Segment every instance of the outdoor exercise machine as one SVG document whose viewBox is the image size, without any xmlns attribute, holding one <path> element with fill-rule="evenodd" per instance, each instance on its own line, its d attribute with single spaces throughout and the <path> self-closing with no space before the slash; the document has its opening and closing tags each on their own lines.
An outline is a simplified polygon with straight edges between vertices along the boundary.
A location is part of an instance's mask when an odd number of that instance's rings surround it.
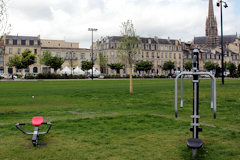
<svg viewBox="0 0 240 160">
<path fill-rule="evenodd" d="M 178 115 L 178 80 L 181 76 L 181 102 L 180 104 L 182 108 L 183 106 L 183 79 L 185 75 L 190 75 L 194 78 L 192 78 L 193 88 L 193 115 L 191 115 L 192 120 L 190 131 L 194 132 L 193 133 L 193 137 L 188 139 L 187 142 L 187 146 L 192 149 L 192 156 L 195 157 L 197 153 L 197 149 L 201 148 L 203 143 L 202 144 L 202 140 L 198 138 L 198 132 L 200 132 L 203 130 L 200 127 L 199 118 L 200 120 L 199 111 L 199 77 L 202 75 L 208 75 L 211 79 L 211 107 L 213 110 L 213 114 L 214 120 L 216 117 L 216 80 L 214 76 L 209 72 L 200 72 L 199 69 L 199 51 L 198 49 L 194 49 L 193 51 L 192 70 L 191 72 L 181 72 L 175 79 L 175 116 L 177 119 Z"/>
<path fill-rule="evenodd" d="M 33 146 L 37 147 L 36 146 L 38 145 L 39 135 L 43 134 L 47 134 L 49 131 L 52 125 L 51 122 L 42 122 L 44 121 L 43 117 L 33 117 L 32 120 L 32 125 L 35 126 L 34 131 L 32 132 L 25 132 L 21 127 L 20 129 L 20 125 L 25 125 L 25 123 L 18 123 L 16 124 L 16 128 L 20 130 L 23 133 L 29 135 L 34 135 L 32 136 L 32 140 Z M 48 128 L 46 132 L 39 132 L 39 126 L 41 125 L 44 124 L 48 125 Z"/>
</svg>

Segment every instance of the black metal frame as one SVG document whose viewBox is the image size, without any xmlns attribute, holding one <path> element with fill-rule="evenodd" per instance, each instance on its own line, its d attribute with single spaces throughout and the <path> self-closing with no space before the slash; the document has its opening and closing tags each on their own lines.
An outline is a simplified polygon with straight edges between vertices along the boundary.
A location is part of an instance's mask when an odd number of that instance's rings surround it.
<svg viewBox="0 0 240 160">
<path fill-rule="evenodd" d="M 24 125 L 26 124 L 24 123 L 18 123 L 16 124 L 16 128 L 18 129 L 23 133 L 29 135 L 34 135 L 32 136 L 32 140 L 33 146 L 37 147 L 36 146 L 38 145 L 39 135 L 43 134 L 47 134 L 51 128 L 52 125 L 51 122 L 44 122 L 40 124 L 45 124 L 49 126 L 46 132 L 39 132 L 39 126 L 35 126 L 34 131 L 32 132 L 26 132 L 19 126 Z"/>
</svg>

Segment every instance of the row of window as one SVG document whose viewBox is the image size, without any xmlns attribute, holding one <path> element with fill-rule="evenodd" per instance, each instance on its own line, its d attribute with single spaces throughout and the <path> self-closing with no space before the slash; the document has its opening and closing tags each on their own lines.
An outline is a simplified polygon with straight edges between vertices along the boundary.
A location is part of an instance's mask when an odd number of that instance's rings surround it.
<svg viewBox="0 0 240 160">
<path fill-rule="evenodd" d="M 181 46 L 168 45 L 164 45 L 163 47 L 163 45 L 149 44 L 144 44 L 140 45 L 137 45 L 138 48 L 142 48 L 144 50 L 160 50 L 164 51 L 162 50 L 169 51 L 181 51 Z M 100 44 L 98 47 L 99 50 L 106 49 L 108 49 L 108 44 Z M 117 43 L 111 43 L 110 46 L 111 49 L 115 48 L 116 50 L 117 46 Z"/>
<path fill-rule="evenodd" d="M 164 53 L 166 54 L 162 53 L 161 54 L 161 58 L 173 58 L 176 59 L 176 53 L 172 53 L 174 54 L 170 53 Z M 144 57 L 148 58 L 151 56 L 148 54 L 150 53 L 146 52 L 146 56 Z M 155 58 L 155 56 L 154 52 L 152 52 L 151 57 L 154 58 Z M 182 57 L 180 53 L 179 55 L 179 59 L 183 58 Z M 159 53 L 157 53 L 157 58 L 160 58 L 159 55 Z"/>
<path fill-rule="evenodd" d="M 144 44 L 144 45 L 143 49 L 146 50 L 159 50 L 164 51 L 162 50 L 169 51 L 181 51 L 181 46 L 169 46 L 165 45 L 167 46 L 162 46 L 162 44 L 159 48 L 158 45 L 149 45 L 151 44 L 147 45 L 149 44 Z"/>
<path fill-rule="evenodd" d="M 31 46 L 36 46 L 40 45 L 40 41 L 38 40 L 20 40 L 12 39 L 14 40 L 10 39 L 6 39 L 5 42 L 6 45 L 16 45 Z"/>
<path fill-rule="evenodd" d="M 152 59 L 153 58 L 159 58 L 160 58 L 160 54 L 161 55 L 161 58 L 173 58 L 176 59 L 177 55 L 176 53 L 164 53 L 166 54 L 163 53 L 159 54 L 158 52 L 156 55 L 156 57 L 155 57 L 155 53 L 153 51 L 152 53 L 146 52 L 145 55 L 146 58 L 149 58 L 151 54 Z M 110 52 L 112 53 L 110 54 L 112 59 L 114 58 L 114 52 Z M 182 56 L 183 55 L 179 54 L 179 59 L 183 58 L 182 57 Z M 121 56 L 120 55 L 120 53 L 117 53 L 117 57 Z M 144 54 L 142 54 L 142 58 L 144 58 Z M 140 52 L 139 54 L 141 54 Z"/>
<path fill-rule="evenodd" d="M 21 48 L 17 48 L 17 54 L 21 54 L 21 50 L 22 52 Z M 13 48 L 9 48 L 9 54 L 13 54 Z M 33 53 L 34 51 L 34 54 L 37 54 L 37 49 L 34 49 Z M 25 50 L 25 49 L 24 48 L 24 50 Z"/>
<path fill-rule="evenodd" d="M 77 59 L 77 57 L 76 53 L 72 52 L 66 52 L 66 54 L 65 58 L 68 59 Z M 85 54 L 86 53 L 81 53 L 80 55 L 80 59 L 86 59 Z M 61 53 L 60 52 L 56 52 L 56 55 L 57 57 L 61 57 Z"/>
</svg>

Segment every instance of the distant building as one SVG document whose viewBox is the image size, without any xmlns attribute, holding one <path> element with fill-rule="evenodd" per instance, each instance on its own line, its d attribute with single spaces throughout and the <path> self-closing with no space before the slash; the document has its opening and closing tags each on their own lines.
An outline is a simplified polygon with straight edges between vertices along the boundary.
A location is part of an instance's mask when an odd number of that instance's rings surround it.
<svg viewBox="0 0 240 160">
<path fill-rule="evenodd" d="M 202 71 L 206 71 L 206 69 L 204 69 L 204 63 L 210 61 L 216 63 L 221 67 L 221 61 L 222 57 L 221 50 L 218 48 L 214 48 L 216 49 L 200 49 L 199 60 L 199 69 Z M 231 62 L 235 64 L 237 67 L 240 63 L 240 57 L 239 53 L 237 53 L 231 50 L 227 49 L 225 49 L 224 57 L 224 61 L 227 62 Z M 191 48 L 188 46 L 189 47 L 187 50 L 187 47 L 184 47 L 183 51 L 184 53 L 184 63 L 191 61 L 192 63 L 192 59 L 193 55 L 192 52 L 193 48 Z"/>
<path fill-rule="evenodd" d="M 40 55 L 41 45 L 40 40 L 40 36 L 35 36 L 37 37 L 31 36 L 18 36 L 8 35 L 4 34 L 2 38 L 3 48 L 3 53 L 0 59 L 1 62 L 0 63 L 3 64 L 3 67 L 0 67 L 0 72 L 12 74 L 13 73 L 17 73 L 21 74 L 22 72 L 29 73 L 29 72 L 34 73 L 38 73 L 40 69 L 40 64 L 36 63 L 30 66 L 23 71 L 21 70 L 16 70 L 15 68 L 9 67 L 6 65 L 8 61 L 9 57 L 15 54 L 21 54 L 24 50 L 28 49 L 32 51 L 32 53 L 36 55 L 37 57 Z M 40 60 L 38 59 L 37 59 L 37 62 Z"/>
<path fill-rule="evenodd" d="M 66 66 L 73 70 L 77 67 L 77 66 L 81 68 L 81 62 L 86 60 L 91 61 L 91 57 L 90 50 L 85 48 L 79 48 L 79 43 L 67 42 L 66 42 L 62 40 L 42 40 L 41 38 L 41 54 L 43 54 L 47 50 L 51 52 L 52 56 L 62 57 L 63 58 L 65 62 L 63 63 L 62 68 L 63 68 Z M 49 72 L 49 67 L 45 66 L 42 66 L 42 72 Z M 53 70 L 50 71 L 53 72 Z"/>
<path fill-rule="evenodd" d="M 79 43 L 66 42 L 62 40 L 44 40 L 40 39 L 40 35 L 38 36 L 20 36 L 6 35 L 6 34 L 2 36 L 2 38 L 0 50 L 0 73 L 17 74 L 22 74 L 22 75 L 30 73 L 39 73 L 52 71 L 48 67 L 40 64 L 39 62 L 39 58 L 42 53 L 47 50 L 51 51 L 52 56 L 55 56 L 62 57 L 65 61 L 62 67 L 68 66 L 69 68 L 73 70 L 77 66 L 81 67 L 81 62 L 84 60 L 91 60 L 90 55 L 90 50 L 88 49 L 83 48 L 79 48 Z M 6 65 L 8 61 L 9 57 L 15 54 L 21 54 L 25 50 L 27 49 L 31 50 L 33 54 L 35 54 L 37 58 L 36 63 L 23 70 L 18 70 L 15 68 L 9 67 Z"/>
<path fill-rule="evenodd" d="M 166 39 L 159 39 L 158 37 L 150 38 L 140 37 L 141 41 L 138 45 L 139 51 L 140 52 L 136 55 L 135 62 L 139 62 L 142 60 L 147 61 L 151 61 L 153 65 L 153 69 L 149 72 L 152 74 L 167 74 L 163 70 L 163 64 L 167 61 L 172 60 L 175 64 L 176 70 L 180 70 L 182 68 L 183 62 L 183 57 L 182 44 L 181 40 L 171 40 L 170 38 Z M 121 59 L 121 55 L 118 49 L 118 45 L 120 40 L 122 37 L 118 36 L 112 36 L 110 37 L 106 37 L 96 41 L 94 44 L 94 52 L 97 53 L 97 54 L 101 52 L 106 59 L 109 64 L 112 63 L 122 63 Z M 103 72 L 106 74 L 115 74 L 115 71 L 107 67 Z M 128 65 L 127 67 L 126 64 L 124 69 L 120 71 L 120 74 L 129 74 L 129 70 Z M 136 70 L 135 73 L 136 75 Z"/>
</svg>

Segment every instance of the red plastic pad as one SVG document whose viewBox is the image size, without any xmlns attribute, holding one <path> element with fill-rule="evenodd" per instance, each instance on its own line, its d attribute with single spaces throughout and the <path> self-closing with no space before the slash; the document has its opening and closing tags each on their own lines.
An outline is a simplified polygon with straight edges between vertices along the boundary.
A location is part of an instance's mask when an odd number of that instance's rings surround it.
<svg viewBox="0 0 240 160">
<path fill-rule="evenodd" d="M 32 125 L 35 126 L 40 126 L 44 119 L 42 118 L 44 117 L 33 117 L 32 120 Z"/>
</svg>

